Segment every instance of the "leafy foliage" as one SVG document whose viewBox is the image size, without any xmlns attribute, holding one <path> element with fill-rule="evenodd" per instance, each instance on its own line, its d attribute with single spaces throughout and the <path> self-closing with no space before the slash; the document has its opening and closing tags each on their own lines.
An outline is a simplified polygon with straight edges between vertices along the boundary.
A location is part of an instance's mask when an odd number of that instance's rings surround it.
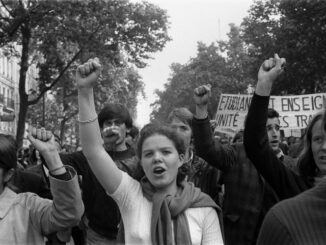
<svg viewBox="0 0 326 245">
<path fill-rule="evenodd" d="M 20 44 L 22 48 L 21 53 L 21 65 L 19 86 L 20 102 L 20 109 L 17 130 L 17 142 L 21 144 L 28 106 L 36 104 L 46 91 L 52 90 L 59 82 L 70 83 L 73 77 L 72 72 L 77 66 L 92 57 L 97 56 L 105 65 L 104 70 L 118 74 L 117 69 L 127 70 L 119 73 L 128 76 L 128 85 L 119 87 L 128 89 L 128 96 L 120 97 L 131 101 L 132 105 L 136 105 L 136 94 L 143 86 L 135 71 L 130 68 L 126 67 L 126 63 L 132 63 L 138 67 L 144 67 L 146 59 L 150 58 L 151 53 L 161 50 L 170 38 L 167 34 L 168 24 L 166 12 L 152 4 L 146 2 L 138 3 L 131 3 L 125 0 L 48 1 L 37 0 L 23 1 L 4 1 L 2 3 L 3 10 L 0 21 L 0 45 L 7 47 L 12 46 L 12 43 Z M 39 70 L 39 87 L 32 96 L 25 91 L 26 79 L 26 73 L 30 64 L 36 63 Z M 73 94 L 70 88 L 63 88 L 61 83 L 62 90 L 68 90 L 67 94 Z M 112 92 L 117 88 L 111 88 Z M 103 82 L 108 78 L 104 77 Z M 63 101 L 63 105 L 68 103 Z M 103 92 L 100 88 L 98 91 Z"/>
<path fill-rule="evenodd" d="M 209 113 L 211 117 L 215 114 L 219 99 L 220 93 L 246 93 L 247 85 L 254 82 L 247 75 L 251 62 L 251 58 L 247 55 L 246 50 L 240 38 L 240 29 L 234 25 L 230 24 L 229 41 L 225 42 L 212 43 L 208 46 L 203 43 L 199 42 L 197 49 L 197 56 L 184 65 L 178 64 L 172 64 L 171 68 L 172 72 L 169 83 L 165 84 L 164 91 L 156 91 L 157 99 L 153 104 L 153 111 L 151 115 L 151 120 L 156 120 L 165 121 L 170 111 L 176 107 L 186 107 L 193 111 L 195 107 L 193 100 L 193 90 L 198 86 L 205 84 L 211 84 L 212 88 L 212 94 L 210 104 Z"/>
<path fill-rule="evenodd" d="M 287 61 L 286 71 L 283 77 L 274 85 L 273 94 L 289 94 L 312 93 L 325 91 L 326 65 L 326 17 L 325 13 L 326 9 L 326 1 L 319 1 L 299 0 L 301 1 L 290 0 L 278 1 L 270 0 L 268 1 L 256 1 L 249 11 L 249 16 L 245 18 L 242 24 L 243 38 L 249 48 L 249 54 L 256 59 L 258 67 L 260 62 L 268 57 L 271 57 L 276 51 L 281 57 L 286 57 Z M 257 74 L 252 73 L 252 77 Z"/>
</svg>

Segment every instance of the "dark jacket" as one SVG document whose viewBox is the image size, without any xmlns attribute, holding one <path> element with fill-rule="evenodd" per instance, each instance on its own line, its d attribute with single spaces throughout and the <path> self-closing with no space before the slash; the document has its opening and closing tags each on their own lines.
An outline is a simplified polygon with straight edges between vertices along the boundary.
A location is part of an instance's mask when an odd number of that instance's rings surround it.
<svg viewBox="0 0 326 245">
<path fill-rule="evenodd" d="M 95 176 L 92 171 L 86 158 L 82 152 L 78 151 L 73 153 L 65 154 L 60 154 L 63 163 L 73 166 L 76 170 L 81 180 L 82 197 L 85 207 L 85 213 L 89 222 L 89 226 L 97 233 L 109 239 L 116 239 L 119 224 L 121 219 L 119 209 L 114 200 L 108 195 Z M 108 152 L 119 168 L 127 173 L 134 178 L 139 180 L 141 176 L 141 172 L 133 149 L 129 147 L 126 151 L 118 152 Z"/>
<path fill-rule="evenodd" d="M 218 169 L 214 168 L 205 161 L 205 160 L 194 154 L 191 160 L 185 164 L 188 171 L 187 178 L 186 176 L 187 181 L 194 183 L 195 186 L 201 189 L 201 191 L 207 194 L 220 206 L 220 200 L 221 186 L 219 182 L 221 173 Z"/>
<path fill-rule="evenodd" d="M 234 244 L 238 245 L 245 244 L 255 244 L 263 218 L 271 206 L 277 202 L 277 197 L 270 187 L 266 183 L 264 179 L 259 175 L 256 169 L 246 155 L 243 144 L 223 145 L 214 143 L 213 137 L 208 118 L 201 120 L 193 119 L 193 128 L 195 147 L 197 154 L 208 162 L 209 164 L 222 171 L 221 182 L 225 187 L 225 192 L 223 206 L 223 215 L 225 235 L 225 241 L 227 245 Z"/>
<path fill-rule="evenodd" d="M 266 129 L 266 125 L 269 100 L 269 96 L 260 96 L 254 93 L 249 109 L 246 121 L 244 136 L 244 144 L 248 156 L 259 172 L 273 188 L 281 200 L 292 197 L 312 187 L 312 184 L 302 176 L 299 175 L 294 171 L 284 166 L 282 162 L 275 155 L 268 142 L 268 137 Z"/>
</svg>

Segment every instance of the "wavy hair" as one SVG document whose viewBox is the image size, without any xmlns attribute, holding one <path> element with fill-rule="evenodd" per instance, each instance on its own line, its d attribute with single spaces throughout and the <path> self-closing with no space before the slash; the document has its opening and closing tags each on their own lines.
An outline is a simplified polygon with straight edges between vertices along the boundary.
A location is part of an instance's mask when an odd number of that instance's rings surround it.
<svg viewBox="0 0 326 245">
<path fill-rule="evenodd" d="M 320 120 L 322 120 L 323 130 L 325 130 L 326 132 L 326 122 L 325 124 L 326 116 L 326 110 L 322 111 L 324 112 L 320 112 L 314 115 L 314 116 L 311 120 L 306 128 L 304 138 L 304 146 L 299 156 L 298 165 L 299 173 L 304 177 L 310 182 L 313 182 L 314 177 L 316 176 L 319 171 L 319 169 L 316 164 L 313 156 L 312 149 L 312 130 L 315 124 Z"/>
<path fill-rule="evenodd" d="M 170 127 L 166 125 L 157 123 L 152 123 L 145 125 L 140 132 L 138 140 L 136 150 L 137 156 L 141 161 L 142 155 L 142 149 L 144 141 L 148 138 L 154 135 L 162 135 L 166 137 L 170 140 L 171 140 L 175 147 L 179 155 L 181 154 L 185 154 L 186 148 L 184 142 L 184 140 Z M 187 174 L 187 170 L 183 168 L 179 167 L 177 177 L 177 184 L 179 185 L 185 178 Z"/>
</svg>

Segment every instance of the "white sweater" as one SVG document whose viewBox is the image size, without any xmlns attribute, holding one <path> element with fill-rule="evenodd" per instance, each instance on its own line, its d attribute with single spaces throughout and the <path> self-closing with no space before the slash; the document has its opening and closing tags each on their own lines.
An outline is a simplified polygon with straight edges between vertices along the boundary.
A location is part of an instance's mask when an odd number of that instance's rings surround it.
<svg viewBox="0 0 326 245">
<path fill-rule="evenodd" d="M 150 228 L 152 212 L 152 203 L 145 198 L 140 183 L 132 178 L 127 174 L 123 172 L 122 175 L 122 181 L 118 188 L 111 196 L 117 203 L 120 209 L 124 225 L 125 235 L 125 240 L 126 244 L 135 245 L 147 245 L 152 244 L 151 239 Z M 196 245 L 223 244 L 222 236 L 219 221 L 215 210 L 209 206 L 204 208 L 190 208 L 185 211 L 186 216 L 188 221 L 192 244 Z"/>
</svg>

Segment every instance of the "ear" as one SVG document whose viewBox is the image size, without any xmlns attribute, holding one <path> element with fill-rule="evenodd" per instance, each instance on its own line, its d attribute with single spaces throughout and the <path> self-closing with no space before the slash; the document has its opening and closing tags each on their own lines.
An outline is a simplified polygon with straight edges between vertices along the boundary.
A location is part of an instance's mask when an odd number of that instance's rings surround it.
<svg viewBox="0 0 326 245">
<path fill-rule="evenodd" d="M 184 163 L 185 159 L 185 154 L 179 154 L 179 158 L 180 162 L 179 160 L 179 166 L 177 167 L 181 167 Z"/>
<path fill-rule="evenodd" d="M 12 168 L 10 169 L 6 172 L 6 173 L 4 177 L 4 182 L 9 182 L 9 181 L 12 177 L 14 174 L 15 170 Z"/>
</svg>

